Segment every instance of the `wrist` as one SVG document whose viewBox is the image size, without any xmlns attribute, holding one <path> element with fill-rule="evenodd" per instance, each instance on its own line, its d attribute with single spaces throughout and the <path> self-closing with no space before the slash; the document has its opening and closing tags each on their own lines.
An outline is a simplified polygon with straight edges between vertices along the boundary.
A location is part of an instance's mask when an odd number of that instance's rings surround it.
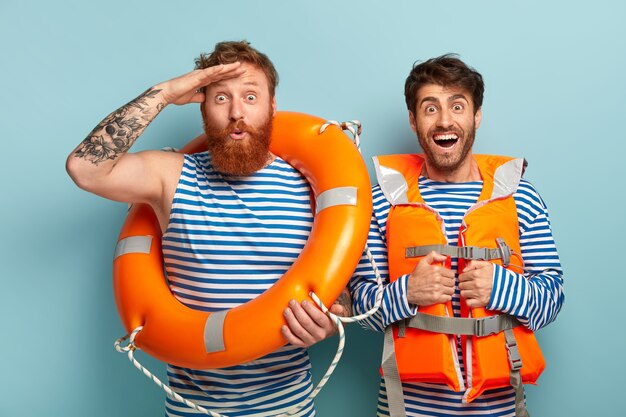
<svg viewBox="0 0 626 417">
<path fill-rule="evenodd" d="M 156 105 L 162 108 L 167 105 L 173 103 L 174 99 L 168 92 L 166 83 L 161 83 L 149 88 L 148 91 L 152 93 L 151 96 L 154 100 Z"/>
<path fill-rule="evenodd" d="M 401 309 L 405 318 L 411 317 L 417 312 L 418 306 L 417 302 L 411 296 L 412 293 L 411 290 L 412 285 L 411 274 L 405 274 L 398 278 L 397 283 L 400 286 L 399 291 L 403 296 L 400 301 Z"/>
</svg>

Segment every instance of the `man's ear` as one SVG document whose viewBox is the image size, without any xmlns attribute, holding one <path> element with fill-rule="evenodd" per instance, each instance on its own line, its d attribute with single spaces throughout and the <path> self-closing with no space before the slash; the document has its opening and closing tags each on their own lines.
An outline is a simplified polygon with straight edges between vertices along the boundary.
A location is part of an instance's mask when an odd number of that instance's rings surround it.
<svg viewBox="0 0 626 417">
<path fill-rule="evenodd" d="M 272 116 L 275 116 L 276 110 L 276 97 L 274 96 L 271 101 L 272 112 Z"/>
<path fill-rule="evenodd" d="M 474 116 L 475 122 L 475 129 L 477 129 L 479 128 L 482 117 L 482 112 L 480 107 L 476 112 Z"/>
<path fill-rule="evenodd" d="M 201 117 L 202 115 L 203 124 L 205 121 L 205 101 L 203 101 L 200 103 Z"/>
<path fill-rule="evenodd" d="M 409 110 L 409 112 L 408 113 L 410 126 L 413 132 L 417 134 L 417 129 L 415 117 L 413 112 Z"/>
</svg>

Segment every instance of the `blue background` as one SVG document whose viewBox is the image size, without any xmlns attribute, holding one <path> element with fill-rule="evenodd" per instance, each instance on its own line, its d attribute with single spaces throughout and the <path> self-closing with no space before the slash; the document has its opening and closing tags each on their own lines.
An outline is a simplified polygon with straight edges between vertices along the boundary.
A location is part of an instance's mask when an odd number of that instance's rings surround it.
<svg viewBox="0 0 626 417">
<path fill-rule="evenodd" d="M 530 164 L 526 176 L 538 187 L 550 210 L 554 234 L 566 273 L 566 303 L 557 321 L 538 333 L 548 364 L 539 386 L 526 389 L 532 416 L 613 416 L 623 409 L 624 344 L 623 305 L 625 285 L 621 250 L 626 230 L 623 209 L 624 145 L 626 5 L 618 1 L 398 1 L 127 1 L 1 1 L 0 10 L 1 227 L 0 352 L 0 416 L 162 416 L 164 394 L 112 348 L 113 340 L 124 333 L 117 316 L 111 289 L 111 257 L 126 207 L 78 190 L 63 170 L 66 156 L 102 118 L 152 85 L 191 70 L 195 56 L 212 49 L 216 41 L 247 39 L 273 59 L 281 78 L 277 96 L 279 109 L 305 112 L 336 120 L 360 119 L 363 124 L 362 146 L 371 173 L 371 154 L 417 151 L 417 142 L 409 128 L 403 94 L 403 82 L 413 62 L 452 51 L 481 72 L 487 82 L 482 124 L 477 136 L 476 151 L 527 157 Z M 343 361 L 317 401 L 319 416 L 374 416 L 381 336 L 351 325 Z M 197 106 L 168 107 L 138 141 L 135 150 L 181 145 L 202 130 Z M 334 353 L 335 337 L 311 349 L 316 377 L 320 377 Z M 142 361 L 163 376 L 163 365 L 141 354 Z"/>
</svg>

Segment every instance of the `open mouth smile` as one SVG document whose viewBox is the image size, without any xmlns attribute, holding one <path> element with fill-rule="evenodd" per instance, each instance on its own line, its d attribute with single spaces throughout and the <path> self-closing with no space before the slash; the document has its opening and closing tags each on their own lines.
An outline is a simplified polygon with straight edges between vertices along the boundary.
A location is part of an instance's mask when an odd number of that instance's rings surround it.
<svg viewBox="0 0 626 417">
<path fill-rule="evenodd" d="M 433 139 L 436 145 L 443 148 L 451 148 L 457 143 L 459 139 L 459 135 L 455 133 L 440 133 L 433 135 Z"/>
</svg>

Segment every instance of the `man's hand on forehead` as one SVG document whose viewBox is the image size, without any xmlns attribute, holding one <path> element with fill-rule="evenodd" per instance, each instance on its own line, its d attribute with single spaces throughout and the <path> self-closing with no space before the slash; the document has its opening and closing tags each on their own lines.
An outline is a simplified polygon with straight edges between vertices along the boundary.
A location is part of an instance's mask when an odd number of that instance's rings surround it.
<svg viewBox="0 0 626 417">
<path fill-rule="evenodd" d="M 239 77 L 246 73 L 246 69 L 243 67 L 241 62 L 235 62 L 230 64 L 222 64 L 215 66 L 193 71 L 192 73 L 197 72 L 199 87 L 197 88 L 202 88 L 214 83 L 224 80 L 235 78 Z"/>
<path fill-rule="evenodd" d="M 181 105 L 191 103 L 199 103 L 203 102 L 205 98 L 204 94 L 201 90 L 205 87 L 213 83 L 224 80 L 239 77 L 247 71 L 242 67 L 239 61 L 234 63 L 214 66 L 203 69 L 195 70 L 157 85 L 153 89 L 159 90 L 168 104 L 174 104 Z"/>
</svg>

